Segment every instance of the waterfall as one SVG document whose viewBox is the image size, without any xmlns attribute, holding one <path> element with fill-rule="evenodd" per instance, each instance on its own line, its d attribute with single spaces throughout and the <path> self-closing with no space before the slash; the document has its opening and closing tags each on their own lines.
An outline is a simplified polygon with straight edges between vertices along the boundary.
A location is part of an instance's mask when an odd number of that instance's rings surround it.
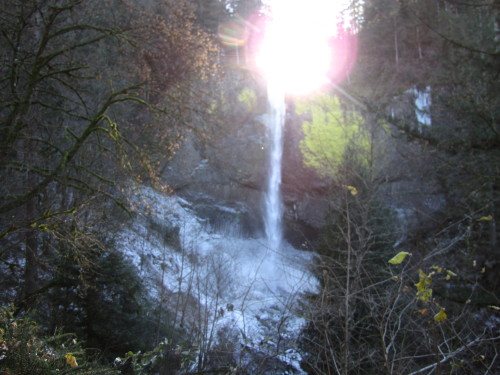
<svg viewBox="0 0 500 375">
<path fill-rule="evenodd" d="M 283 146 L 283 129 L 284 125 L 286 108 L 285 101 L 285 95 L 281 86 L 269 81 L 267 91 L 270 110 L 269 117 L 267 123 L 270 142 L 269 159 L 269 172 L 267 184 L 267 190 L 265 198 L 265 213 L 264 222 L 268 248 L 274 253 L 280 250 L 283 238 L 282 229 L 282 218 L 283 208 L 280 190 L 281 180 L 281 166 Z"/>
</svg>

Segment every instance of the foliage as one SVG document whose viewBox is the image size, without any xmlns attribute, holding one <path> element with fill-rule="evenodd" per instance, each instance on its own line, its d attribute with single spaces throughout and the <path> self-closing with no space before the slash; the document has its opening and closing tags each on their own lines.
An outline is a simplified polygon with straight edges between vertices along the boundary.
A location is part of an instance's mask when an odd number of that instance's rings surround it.
<svg viewBox="0 0 500 375">
<path fill-rule="evenodd" d="M 160 180 L 160 174 L 182 136 L 181 129 L 192 126 L 194 112 L 204 107 L 192 94 L 202 83 L 214 78 L 216 47 L 211 37 L 196 24 L 193 6 L 188 1 L 150 2 L 67 0 L 61 1 L 7 0 L 0 7 L 0 46 L 4 63 L 0 68 L 0 150 L 0 176 L 8 181 L 0 188 L 0 266 L 6 276 L 4 302 L 18 301 L 19 310 L 27 308 L 54 286 L 43 282 L 51 278 L 65 249 L 73 247 L 76 251 L 70 258 L 83 274 L 94 266 L 90 261 L 94 252 L 103 247 L 99 242 L 104 236 L 95 235 L 98 228 L 104 232 L 115 224 L 109 214 L 115 205 L 126 211 L 130 210 L 123 198 L 124 186 L 145 181 L 165 191 L 166 187 Z"/>
<path fill-rule="evenodd" d="M 363 156 L 363 147 L 351 145 L 346 149 L 348 155 L 340 155 L 341 159 L 333 162 L 327 159 L 321 160 L 326 170 L 335 172 L 330 176 L 331 191 L 328 201 L 328 212 L 327 223 L 321 237 L 321 242 L 316 250 L 321 254 L 315 272 L 320 281 L 321 289 L 317 295 L 311 296 L 304 307 L 308 323 L 301 341 L 301 348 L 308 354 L 303 357 L 302 367 L 312 374 L 349 374 L 354 368 L 363 369 L 373 366 L 370 358 L 366 356 L 377 343 L 377 338 L 370 330 L 375 326 L 377 301 L 382 297 L 373 289 L 373 285 L 379 285 L 385 283 L 389 276 L 385 261 L 394 238 L 394 226 L 390 209 L 384 205 L 377 194 L 376 177 L 370 167 L 372 163 L 362 162 L 363 157 L 356 157 L 358 149 Z M 370 137 L 365 142 L 374 141 Z M 368 144 L 370 148 L 375 146 Z"/>
<path fill-rule="evenodd" d="M 359 38 L 360 43 L 358 67 L 349 86 L 353 93 L 365 103 L 374 116 L 391 124 L 394 137 L 404 136 L 415 142 L 431 147 L 437 163 L 442 159 L 444 165 L 439 165 L 452 199 L 457 198 L 456 191 L 463 198 L 478 188 L 482 194 L 487 194 L 488 187 L 497 183 L 499 133 L 495 119 L 498 114 L 498 95 L 500 88 L 496 79 L 498 64 L 498 35 L 495 18 L 496 11 L 490 5 L 475 1 L 467 3 L 456 4 L 425 1 L 381 1 L 374 0 L 365 3 L 365 13 Z M 415 121 L 414 104 L 406 105 L 403 98 L 415 87 L 430 87 L 432 98 L 431 114 L 433 121 L 432 126 L 420 130 Z"/>
<path fill-rule="evenodd" d="M 363 232 L 359 221 L 354 220 L 332 235 L 343 238 L 330 243 L 329 249 L 324 249 L 317 271 L 321 281 L 321 291 L 316 296 L 311 296 L 305 308 L 308 323 L 301 341 L 301 347 L 305 352 L 301 366 L 311 374 L 419 374 L 438 369 L 444 373 L 455 374 L 479 374 L 498 368 L 497 351 L 493 348 L 500 338 L 496 329 L 495 318 L 489 310 L 473 306 L 470 302 L 457 304 L 432 292 L 445 283 L 450 287 L 462 277 L 443 267 L 430 265 L 425 272 L 414 265 L 415 252 L 410 259 L 407 252 L 402 251 L 392 258 L 396 261 L 383 273 L 381 263 L 371 268 L 376 259 L 368 250 L 359 247 L 357 236 Z M 339 243 L 346 247 L 344 251 L 335 250 Z"/>
<path fill-rule="evenodd" d="M 255 111 L 257 104 L 257 96 L 254 90 L 253 90 L 249 88 L 244 88 L 238 95 L 238 99 L 241 103 L 245 105 L 247 111 L 251 112 Z"/>
<path fill-rule="evenodd" d="M 430 301 L 432 297 L 432 290 L 430 287 L 432 280 L 431 276 L 427 275 L 424 271 L 420 270 L 419 271 L 419 282 L 414 285 L 417 287 L 417 292 L 416 294 L 418 298 L 422 301 L 426 303 Z"/>
<path fill-rule="evenodd" d="M 53 287 L 47 294 L 48 302 L 44 305 L 46 315 L 41 312 L 37 314 L 52 330 L 57 329 L 72 330 L 90 346 L 101 349 L 104 357 L 109 360 L 130 350 L 144 350 L 153 347 L 155 337 L 166 334 L 164 329 L 157 326 L 156 315 L 141 281 L 137 274 L 137 270 L 129 264 L 119 252 L 114 250 L 106 250 L 94 253 L 89 260 L 93 268 L 83 271 L 74 265 L 73 257 L 79 254 L 72 249 L 61 249 L 61 255 L 54 278 Z"/>
<path fill-rule="evenodd" d="M 498 11 L 493 4 L 478 1 L 456 2 L 370 0 L 363 3 L 364 13 L 359 20 L 359 38 L 358 61 L 350 80 L 342 86 L 361 103 L 374 124 L 383 124 L 399 154 L 392 163 L 393 170 L 387 173 L 390 188 L 419 179 L 424 187 L 437 186 L 433 193 L 443 198 L 440 204 L 422 209 L 418 191 L 403 200 L 415 200 L 417 221 L 404 242 L 398 244 L 403 249 L 410 249 L 413 256 L 392 267 L 401 267 L 401 274 L 392 276 L 402 287 L 389 293 L 402 305 L 386 307 L 399 322 L 393 326 L 385 325 L 385 332 L 394 331 L 389 346 L 384 348 L 385 356 L 393 350 L 408 353 L 415 349 L 422 359 L 404 363 L 408 368 L 398 368 L 404 355 L 393 357 L 385 371 L 389 373 L 424 373 L 435 371 L 472 374 L 499 371 L 496 353 L 490 353 L 478 360 L 481 350 L 486 350 L 486 343 L 499 340 L 490 329 L 499 325 L 488 306 L 495 306 L 500 285 L 493 275 L 498 275 L 498 229 L 495 221 L 498 216 L 499 148 L 498 116 L 499 112 L 498 58 L 499 54 Z M 433 100 L 430 109 L 432 125 L 424 127 L 418 125 L 414 91 L 429 89 Z M 424 345 L 404 346 L 403 337 L 407 340 L 432 340 L 438 349 Z M 473 343 L 468 354 L 468 343 Z M 412 315 L 405 309 L 414 309 Z M 404 169 L 397 165 L 404 162 Z"/>
<path fill-rule="evenodd" d="M 345 154 L 350 146 L 355 148 L 359 152 L 368 147 L 368 140 L 362 130 L 364 119 L 354 111 L 350 111 L 343 106 L 338 97 L 325 94 L 316 98 L 299 102 L 296 106 L 296 114 L 310 116 L 310 120 L 303 122 L 303 129 L 304 137 L 300 144 L 300 149 L 303 156 L 305 165 L 314 169 L 320 175 L 326 177 L 333 177 L 338 173 L 338 169 L 344 158 Z"/>
<path fill-rule="evenodd" d="M 114 362 L 117 367 L 121 369 L 127 369 L 127 374 L 136 375 L 146 375 L 159 370 L 163 373 L 178 373 L 178 371 L 189 373 L 197 354 L 197 347 L 188 347 L 180 345 L 173 345 L 170 340 L 165 339 L 151 350 L 142 353 L 141 351 L 134 353 L 130 351 L 126 353 L 125 357 L 117 357 Z"/>
<path fill-rule="evenodd" d="M 407 256 L 411 256 L 411 253 L 404 251 L 398 252 L 395 256 L 388 260 L 389 263 L 394 264 L 401 264 Z"/>
<path fill-rule="evenodd" d="M 498 285 L 491 276 L 499 268 L 493 254 L 498 254 L 497 229 L 493 223 L 497 216 L 498 164 L 498 126 L 491 116 L 498 116 L 498 83 L 492 79 L 498 72 L 497 51 L 483 36 L 493 36 L 493 20 L 484 11 L 490 5 L 403 1 L 372 0 L 362 3 L 365 10 L 359 24 L 359 54 L 356 69 L 340 90 L 353 96 L 364 116 L 359 128 L 366 131 L 367 144 L 352 142 L 358 130 L 340 132 L 333 129 L 319 132 L 313 142 L 301 144 L 307 163 L 329 179 L 332 195 L 328 198 L 329 214 L 318 252 L 322 255 L 315 270 L 321 286 L 319 293 L 310 297 L 304 307 L 308 322 L 301 343 L 304 354 L 302 365 L 310 374 L 415 374 L 437 372 L 453 374 L 478 374 L 498 371 L 498 354 L 490 345 L 498 342 L 498 320 L 494 314 Z M 406 182 L 411 171 L 423 182 L 436 180 L 445 201 L 441 210 L 417 217 L 427 226 L 414 227 L 402 237 L 396 231 L 398 224 L 394 213 L 380 202 L 388 202 L 396 207 L 403 202 L 411 206 L 412 198 L 420 204 L 418 195 L 393 198 L 390 192 Z M 414 90 L 430 86 L 432 94 L 432 126 L 420 127 L 415 114 Z M 322 123 L 335 122 L 342 125 L 342 106 L 330 102 L 323 107 L 333 109 L 331 117 L 312 111 L 304 132 L 306 141 L 316 118 Z M 410 148 L 413 159 L 408 160 L 409 169 L 396 165 Z M 428 174 L 418 167 L 424 163 L 435 166 L 434 172 Z M 377 136 L 386 132 L 390 137 L 382 136 L 385 144 L 377 143 Z M 385 145 L 391 145 L 386 154 L 379 152 Z M 469 24 L 480 19 L 485 23 Z M 473 16 L 465 10 L 473 8 Z M 437 260 L 444 266 L 435 267 Z"/>
<path fill-rule="evenodd" d="M 429 186 L 435 184 L 437 192 L 442 198 L 440 210 L 420 219 L 430 227 L 415 235 L 413 241 L 422 243 L 423 238 L 430 239 L 436 246 L 420 246 L 416 253 L 426 253 L 440 247 L 439 243 L 453 243 L 449 250 L 441 253 L 440 261 L 475 284 L 475 272 L 468 266 L 474 260 L 488 267 L 479 282 L 484 291 L 497 296 L 500 285 L 491 275 L 498 273 L 500 265 L 495 259 L 498 252 L 498 228 L 494 218 L 498 218 L 499 159 L 500 134 L 498 128 L 500 88 L 497 77 L 499 56 L 498 11 L 492 4 L 475 1 L 460 3 L 452 2 L 372 0 L 364 3 L 364 15 L 360 21 L 358 64 L 346 88 L 363 103 L 376 123 L 386 124 L 385 128 L 392 137 L 396 148 L 403 151 L 399 160 L 407 163 L 407 169 L 421 175 Z M 414 89 L 429 88 L 432 99 L 430 110 L 432 125 L 422 128 L 416 119 Z M 405 171 L 399 171 L 400 175 L 388 173 L 393 180 L 404 178 Z M 405 157 L 405 151 L 411 148 L 416 150 Z M 394 162 L 393 169 L 399 168 Z"/>
<path fill-rule="evenodd" d="M 210 0 L 192 0 L 196 7 L 195 13 L 197 18 L 197 22 L 200 24 L 210 32 L 214 34 L 216 33 L 219 25 L 228 15 L 228 11 L 226 7 L 226 1 Z"/>
<path fill-rule="evenodd" d="M 212 30 L 207 31 L 193 1 L 61 0 L 8 0 L 0 4 L 0 47 L 3 64 L 0 69 L 0 175 L 6 182 L 0 189 L 0 271 L 3 277 L 0 286 L 0 301 L 4 303 L 16 301 L 16 317 L 34 309 L 33 314 L 49 331 L 74 331 L 91 346 L 102 350 L 102 357 L 108 360 L 131 350 L 146 352 L 168 333 L 175 341 L 180 331 L 166 332 L 170 326 L 168 309 L 152 305 L 135 269 L 109 242 L 110 235 L 128 220 L 135 208 L 127 203 L 126 192 L 138 184 L 147 183 L 165 192 L 167 188 L 160 176 L 183 137 L 191 132 L 202 142 L 206 141 L 218 114 L 209 113 L 207 104 L 219 96 L 219 51 Z M 85 369 L 80 352 L 76 349 L 59 357 L 68 368 Z M 214 8 L 226 11 L 221 2 L 213 2 Z"/>
<path fill-rule="evenodd" d="M 0 369 L 3 374 L 30 375 L 47 375 L 56 373 L 63 374 L 69 373 L 74 374 L 118 374 L 118 372 L 97 362 L 94 355 L 84 350 L 74 336 L 69 334 L 62 334 L 57 332 L 52 335 L 43 334 L 42 327 L 28 317 L 18 318 L 14 317 L 12 307 L 2 307 L 0 311 Z"/>
</svg>

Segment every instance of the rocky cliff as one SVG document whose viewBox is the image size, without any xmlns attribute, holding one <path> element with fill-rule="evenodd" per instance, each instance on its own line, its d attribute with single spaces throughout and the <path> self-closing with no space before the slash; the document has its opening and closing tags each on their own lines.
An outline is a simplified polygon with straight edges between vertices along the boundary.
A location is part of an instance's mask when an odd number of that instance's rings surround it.
<svg viewBox="0 0 500 375">
<path fill-rule="evenodd" d="M 262 213 L 268 167 L 267 162 L 266 111 L 265 98 L 262 88 L 254 87 L 259 104 L 250 108 L 237 100 L 233 104 L 233 108 L 220 125 L 225 130 L 207 142 L 192 136 L 188 136 L 162 177 L 177 193 L 192 202 L 198 215 L 207 219 L 214 229 L 241 233 L 245 236 L 261 236 L 263 231 Z M 404 239 L 407 232 L 433 224 L 428 220 L 431 214 L 443 208 L 447 202 L 438 178 L 437 165 L 427 153 L 423 146 L 377 129 L 377 146 L 380 150 L 376 165 L 380 195 L 385 204 L 392 208 L 398 221 L 395 225 L 400 233 L 400 240 Z M 314 240 L 325 223 L 325 216 L 328 204 L 329 184 L 311 169 L 304 166 L 302 154 L 299 145 L 303 137 L 302 126 L 305 115 L 296 115 L 291 99 L 288 106 L 284 135 L 284 150 L 282 166 L 282 194 L 284 206 L 284 232 L 287 241 L 297 248 L 308 247 L 308 243 Z"/>
</svg>

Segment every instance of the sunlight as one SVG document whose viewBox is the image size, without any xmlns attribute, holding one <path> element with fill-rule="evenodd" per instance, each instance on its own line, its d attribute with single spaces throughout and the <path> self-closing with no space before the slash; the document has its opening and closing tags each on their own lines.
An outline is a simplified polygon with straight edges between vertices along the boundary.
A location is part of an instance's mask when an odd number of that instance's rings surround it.
<svg viewBox="0 0 500 375">
<path fill-rule="evenodd" d="M 264 38 L 257 53 L 256 62 L 258 67 L 268 81 L 281 88 L 287 93 L 296 94 L 304 94 L 315 90 L 328 83 L 328 72 L 332 70 L 333 61 L 330 40 L 335 35 L 341 8 L 338 1 L 326 0 L 274 0 L 270 3 L 271 13 L 271 19 L 266 26 Z"/>
</svg>

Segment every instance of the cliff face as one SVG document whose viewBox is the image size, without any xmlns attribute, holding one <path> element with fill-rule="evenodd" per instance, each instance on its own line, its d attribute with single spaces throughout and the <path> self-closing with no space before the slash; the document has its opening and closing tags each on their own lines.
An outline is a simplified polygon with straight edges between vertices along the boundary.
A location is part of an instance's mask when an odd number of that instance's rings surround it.
<svg viewBox="0 0 500 375">
<path fill-rule="evenodd" d="M 206 144 L 193 137 L 187 138 L 163 175 L 163 179 L 177 193 L 190 201 L 199 215 L 209 219 L 211 225 L 216 228 L 231 226 L 245 236 L 260 236 L 263 232 L 263 206 L 268 169 L 267 153 L 268 143 L 266 135 L 266 114 L 262 113 L 248 118 L 243 122 L 235 120 L 229 131 Z M 323 224 L 324 208 L 322 201 L 326 185 L 313 171 L 304 167 L 298 146 L 301 138 L 301 122 L 288 115 L 284 133 L 284 151 L 282 169 L 282 194 L 284 205 L 285 236 L 292 245 L 301 245 L 307 240 L 313 238 Z"/>
<path fill-rule="evenodd" d="M 209 219 L 212 228 L 235 231 L 245 236 L 260 236 L 263 232 L 263 206 L 268 168 L 267 154 L 268 142 L 266 135 L 266 113 L 250 114 L 243 107 L 235 108 L 224 128 L 228 130 L 207 142 L 202 142 L 195 137 L 188 137 L 162 177 L 176 193 L 188 199 L 201 217 Z M 392 136 L 379 129 L 377 133 L 377 147 L 381 150 L 376 165 L 380 197 L 386 205 L 392 208 L 398 220 L 395 224 L 403 239 L 408 231 L 424 227 L 429 215 L 445 206 L 446 198 L 439 183 L 437 165 L 427 154 L 423 147 Z M 284 232 L 287 241 L 298 248 L 306 247 L 309 241 L 316 239 L 323 226 L 330 196 L 329 183 L 320 177 L 311 169 L 304 166 L 302 154 L 299 145 L 303 137 L 302 126 L 303 118 L 294 114 L 289 105 L 284 132 L 284 140 L 281 189 L 284 206 Z M 239 118 L 238 111 L 242 114 Z"/>
<path fill-rule="evenodd" d="M 255 121 L 238 127 L 233 133 L 216 139 L 208 144 L 201 143 L 195 138 L 189 138 L 181 147 L 165 172 L 163 176 L 164 181 L 173 189 L 175 193 L 184 197 L 194 204 L 194 208 L 201 217 L 209 219 L 210 225 L 216 228 L 222 226 L 233 225 L 235 229 L 247 236 L 253 236 L 261 230 L 262 212 L 261 204 L 263 187 L 265 183 L 266 164 L 264 147 L 265 143 L 265 137 L 262 123 Z"/>
</svg>

